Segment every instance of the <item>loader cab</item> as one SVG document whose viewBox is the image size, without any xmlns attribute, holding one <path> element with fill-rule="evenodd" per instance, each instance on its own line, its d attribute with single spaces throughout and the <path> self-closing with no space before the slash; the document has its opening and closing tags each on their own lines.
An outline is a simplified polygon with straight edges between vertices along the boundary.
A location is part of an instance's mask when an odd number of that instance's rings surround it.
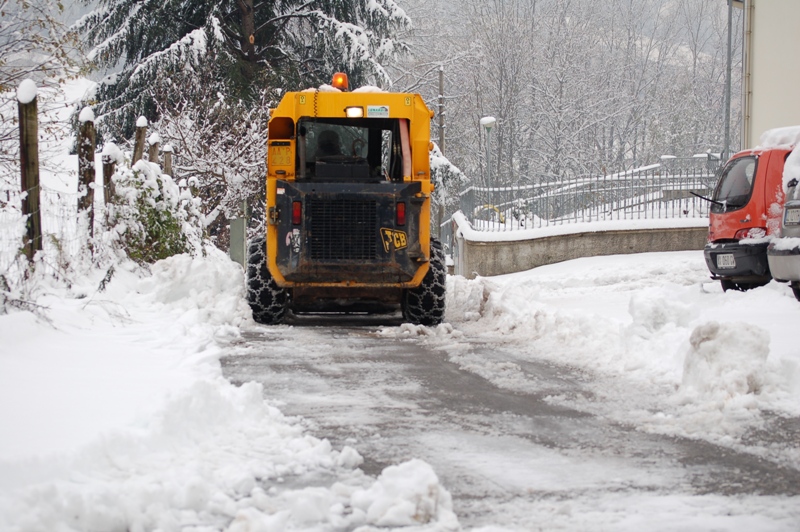
<svg viewBox="0 0 800 532">
<path fill-rule="evenodd" d="M 350 182 L 375 183 L 383 181 L 401 182 L 410 170 L 403 171 L 404 153 L 411 154 L 408 142 L 408 122 L 401 119 L 388 119 L 313 118 L 307 117 L 300 119 L 297 128 L 297 179 L 320 182 Z"/>
</svg>

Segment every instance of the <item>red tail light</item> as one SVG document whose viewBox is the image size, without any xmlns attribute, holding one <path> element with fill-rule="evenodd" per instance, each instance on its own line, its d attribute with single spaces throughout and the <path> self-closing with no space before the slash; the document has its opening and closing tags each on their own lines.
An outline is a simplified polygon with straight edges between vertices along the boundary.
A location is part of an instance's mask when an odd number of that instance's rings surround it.
<svg viewBox="0 0 800 532">
<path fill-rule="evenodd" d="M 742 229 L 736 232 L 734 238 L 739 240 L 746 239 L 757 239 L 764 238 L 767 233 L 766 228 L 762 227 L 756 227 L 752 228 Z"/>
<path fill-rule="evenodd" d="M 292 223 L 295 225 L 300 225 L 302 220 L 302 203 L 299 201 L 294 201 L 292 204 Z"/>
<path fill-rule="evenodd" d="M 397 204 L 396 213 L 396 221 L 397 225 L 401 226 L 405 225 L 406 221 L 406 208 L 405 210 L 406 205 L 403 201 Z"/>
</svg>

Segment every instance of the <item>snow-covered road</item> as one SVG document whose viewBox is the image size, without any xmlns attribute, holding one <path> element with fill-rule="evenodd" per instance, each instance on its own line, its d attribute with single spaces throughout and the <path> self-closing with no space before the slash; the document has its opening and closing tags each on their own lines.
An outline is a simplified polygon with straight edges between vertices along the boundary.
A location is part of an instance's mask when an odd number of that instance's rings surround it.
<svg viewBox="0 0 800 532">
<path fill-rule="evenodd" d="M 245 302 L 242 269 L 211 247 L 203 257 L 176 256 L 145 269 L 124 263 L 107 284 L 102 270 L 63 285 L 45 276 L 33 277 L 0 318 L 0 530 L 252 532 L 290 530 L 339 531 L 407 527 L 406 531 L 513 530 L 798 531 L 800 524 L 800 353 L 797 340 L 800 306 L 788 286 L 775 283 L 746 293 L 724 292 L 708 278 L 701 251 L 587 258 L 506 276 L 471 280 L 449 276 L 446 324 L 433 328 L 403 325 L 397 319 L 297 318 L 303 322 L 269 327 L 255 325 Z"/>
<path fill-rule="evenodd" d="M 301 416 L 311 433 L 331 440 L 335 447 L 354 446 L 366 460 L 360 469 L 377 476 L 386 466 L 419 457 L 431 465 L 453 497 L 453 508 L 463 527 L 499 526 L 514 529 L 612 529 L 649 530 L 704 529 L 709 523 L 733 530 L 746 524 L 757 529 L 781 529 L 780 521 L 792 515 L 791 500 L 800 495 L 800 470 L 750 451 L 748 447 L 794 447 L 800 435 L 800 423 L 765 413 L 766 430 L 747 432 L 745 446 L 729 446 L 700 439 L 639 430 L 635 424 L 619 420 L 619 402 L 636 402 L 643 389 L 623 391 L 616 401 L 607 402 L 595 391 L 613 389 L 613 382 L 580 369 L 536 358 L 536 346 L 510 339 L 488 341 L 473 335 L 466 323 L 460 331 L 443 328 L 440 335 L 397 334 L 397 320 L 353 319 L 299 319 L 292 326 L 253 330 L 244 335 L 242 344 L 223 361 L 223 373 L 234 382 L 259 381 L 270 401 L 278 401 L 284 414 Z M 502 386 L 504 374 L 513 386 Z M 398 327 L 409 333 L 418 328 Z"/>
</svg>

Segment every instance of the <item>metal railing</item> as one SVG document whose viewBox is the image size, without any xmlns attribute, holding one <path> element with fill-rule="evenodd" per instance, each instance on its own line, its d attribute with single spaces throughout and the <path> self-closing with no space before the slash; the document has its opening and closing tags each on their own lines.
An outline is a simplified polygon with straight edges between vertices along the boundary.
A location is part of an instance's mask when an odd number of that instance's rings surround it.
<svg viewBox="0 0 800 532">
<path fill-rule="evenodd" d="M 676 218 L 700 218 L 708 216 L 709 204 L 693 194 L 709 197 L 716 182 L 715 168 L 709 167 L 682 169 L 671 168 L 667 165 L 657 164 L 611 175 L 570 178 L 522 186 L 488 188 L 471 186 L 460 194 L 460 209 L 470 221 L 474 229 L 485 231 L 508 231 L 584 222 Z"/>
</svg>

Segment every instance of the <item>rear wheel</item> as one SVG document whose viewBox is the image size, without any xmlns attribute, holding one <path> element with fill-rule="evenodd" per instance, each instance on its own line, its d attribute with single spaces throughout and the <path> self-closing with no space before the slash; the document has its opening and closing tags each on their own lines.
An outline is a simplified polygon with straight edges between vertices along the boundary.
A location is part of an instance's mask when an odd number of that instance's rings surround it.
<svg viewBox="0 0 800 532">
<path fill-rule="evenodd" d="M 790 285 L 794 295 L 799 302 L 800 300 L 800 282 L 794 281 Z"/>
<path fill-rule="evenodd" d="M 419 287 L 405 290 L 403 295 L 402 308 L 404 318 L 411 323 L 429 326 L 442 323 L 445 311 L 446 279 L 445 259 L 442 245 L 438 240 L 432 239 L 430 256 L 429 269 Z"/>
<path fill-rule="evenodd" d="M 269 272 L 266 261 L 266 243 L 264 237 L 258 237 L 249 242 L 248 248 L 247 271 L 246 277 L 247 299 L 252 311 L 254 320 L 259 323 L 266 324 L 273 324 L 280 323 L 284 318 L 288 305 L 288 294 L 286 290 L 279 287 Z"/>
</svg>

